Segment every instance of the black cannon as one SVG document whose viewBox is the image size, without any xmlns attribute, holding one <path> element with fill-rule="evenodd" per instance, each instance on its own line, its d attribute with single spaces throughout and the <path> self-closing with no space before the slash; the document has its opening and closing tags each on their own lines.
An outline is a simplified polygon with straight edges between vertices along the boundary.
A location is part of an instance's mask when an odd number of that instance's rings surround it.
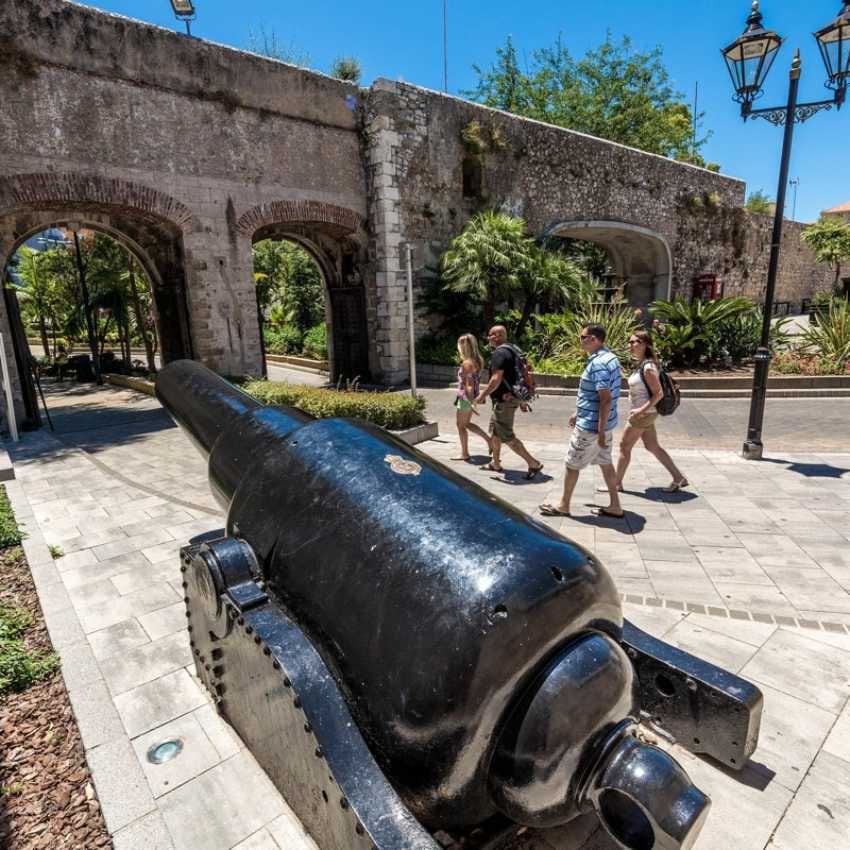
<svg viewBox="0 0 850 850">
<path fill-rule="evenodd" d="M 506 824 L 549 828 L 594 809 L 611 835 L 627 850 L 690 848 L 711 805 L 673 758 L 633 734 L 642 717 L 686 747 L 740 769 L 756 746 L 762 701 L 759 690 L 739 678 L 623 624 L 619 594 L 595 556 L 373 425 L 345 420 L 316 420 L 294 409 L 265 407 L 196 362 L 180 361 L 163 368 L 156 382 L 157 397 L 209 460 L 210 487 L 227 511 L 226 536 L 189 545 L 181 553 L 190 637 L 198 672 L 222 712 L 272 778 L 322 850 L 433 850 L 450 835 L 473 847 L 475 837 L 497 834 Z"/>
</svg>

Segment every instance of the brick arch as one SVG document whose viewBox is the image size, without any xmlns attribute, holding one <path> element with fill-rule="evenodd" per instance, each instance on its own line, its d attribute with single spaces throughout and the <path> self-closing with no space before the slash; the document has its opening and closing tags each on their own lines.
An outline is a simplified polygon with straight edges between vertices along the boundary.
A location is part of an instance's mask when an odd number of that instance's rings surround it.
<svg viewBox="0 0 850 850">
<path fill-rule="evenodd" d="M 191 222 L 192 214 L 188 207 L 164 193 L 145 185 L 120 179 L 76 173 L 31 173 L 0 178 L 0 213 L 23 206 L 36 208 L 91 205 L 101 208 L 121 208 L 171 222 L 182 228 Z"/>
<path fill-rule="evenodd" d="M 349 233 L 357 232 L 363 225 L 363 217 L 354 211 L 337 205 L 309 200 L 296 200 L 294 201 L 277 201 L 256 206 L 242 215 L 237 222 L 237 230 L 244 235 L 251 236 L 263 227 L 288 223 L 297 224 L 322 224 L 340 228 Z"/>
</svg>

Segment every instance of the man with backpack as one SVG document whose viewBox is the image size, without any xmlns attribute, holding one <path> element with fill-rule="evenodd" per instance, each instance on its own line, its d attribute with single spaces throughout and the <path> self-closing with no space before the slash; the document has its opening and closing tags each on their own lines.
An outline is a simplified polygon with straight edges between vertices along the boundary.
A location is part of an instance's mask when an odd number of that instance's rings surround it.
<svg viewBox="0 0 850 850">
<path fill-rule="evenodd" d="M 622 519 L 624 513 L 619 500 L 616 472 L 612 460 L 613 433 L 618 423 L 618 408 L 622 379 L 621 365 L 615 354 L 605 346 L 606 331 L 602 326 L 590 324 L 581 330 L 581 344 L 589 359 L 580 379 L 575 412 L 570 418 L 569 423 L 573 430 L 566 458 L 566 472 L 562 500 L 557 504 L 542 504 L 539 509 L 543 516 L 570 516 L 570 503 L 581 470 L 592 463 L 599 465 L 610 496 L 610 505 L 596 509 L 598 515 Z"/>
<path fill-rule="evenodd" d="M 492 352 L 490 363 L 490 380 L 475 399 L 476 404 L 482 404 L 489 395 L 493 405 L 490 427 L 492 447 L 492 459 L 483 469 L 499 472 L 503 471 L 500 458 L 501 448 L 503 442 L 523 459 L 529 467 L 525 478 L 533 480 L 543 467 L 526 449 L 514 432 L 514 422 L 517 409 L 526 409 L 534 388 L 529 386 L 528 370 L 521 352 L 507 341 L 507 329 L 498 324 L 488 331 L 488 339 Z"/>
</svg>

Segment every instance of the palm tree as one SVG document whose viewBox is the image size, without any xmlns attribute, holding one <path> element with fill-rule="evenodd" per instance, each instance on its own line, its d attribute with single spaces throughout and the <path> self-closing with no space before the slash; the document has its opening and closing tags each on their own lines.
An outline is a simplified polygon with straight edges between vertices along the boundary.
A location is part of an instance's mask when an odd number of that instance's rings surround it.
<svg viewBox="0 0 850 850">
<path fill-rule="evenodd" d="M 469 292 L 482 301 L 485 324 L 493 325 L 497 303 L 508 299 L 522 287 L 522 282 L 528 279 L 528 271 L 535 248 L 533 240 L 526 235 L 526 225 L 523 219 L 492 211 L 484 211 L 473 217 L 461 233 L 453 240 L 449 249 L 442 257 L 443 274 L 449 289 L 455 292 Z"/>
<path fill-rule="evenodd" d="M 578 299 L 580 293 L 593 286 L 592 280 L 575 262 L 561 254 L 534 245 L 528 262 L 523 269 L 520 284 L 525 296 L 523 308 L 516 330 L 517 339 L 521 338 L 535 309 L 544 304 L 547 312 L 561 309 Z"/>
</svg>

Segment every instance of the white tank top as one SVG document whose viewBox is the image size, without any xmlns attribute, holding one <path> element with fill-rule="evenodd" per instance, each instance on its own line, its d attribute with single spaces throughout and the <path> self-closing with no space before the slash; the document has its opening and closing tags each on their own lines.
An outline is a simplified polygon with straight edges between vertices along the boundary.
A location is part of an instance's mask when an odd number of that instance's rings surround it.
<svg viewBox="0 0 850 850">
<path fill-rule="evenodd" d="M 631 374 L 628 380 L 631 408 L 635 409 L 645 405 L 649 400 L 651 396 L 641 374 L 640 368 Z M 651 361 L 645 361 L 642 367 L 645 373 L 651 371 L 658 375 L 658 369 L 655 363 Z"/>
</svg>

